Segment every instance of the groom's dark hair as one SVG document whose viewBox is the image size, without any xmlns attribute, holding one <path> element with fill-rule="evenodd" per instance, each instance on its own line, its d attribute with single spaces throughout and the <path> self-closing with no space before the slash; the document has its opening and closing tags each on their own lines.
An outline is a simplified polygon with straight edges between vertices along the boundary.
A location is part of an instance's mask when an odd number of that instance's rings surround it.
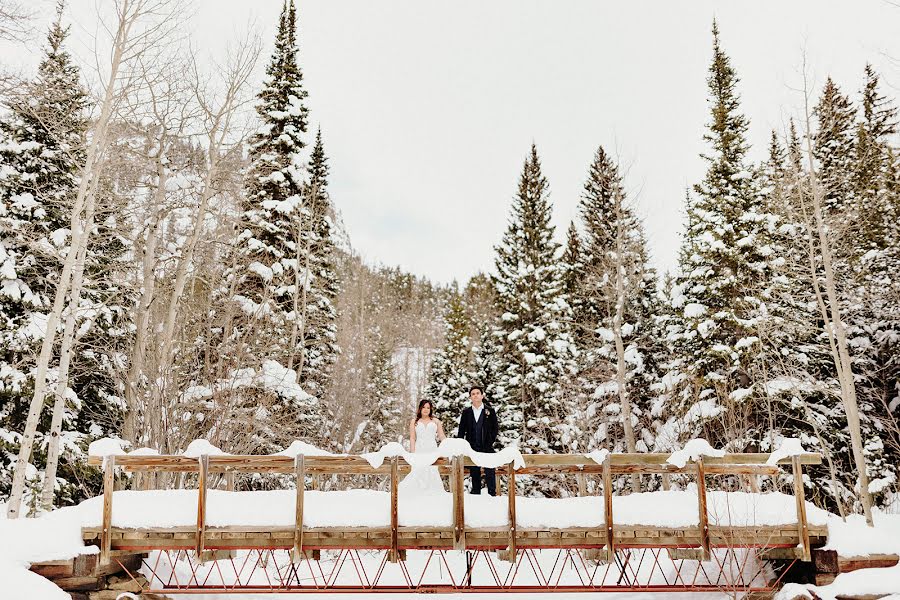
<svg viewBox="0 0 900 600">
<path fill-rule="evenodd" d="M 484 388 L 480 385 L 478 384 L 474 384 L 469 387 L 469 393 L 474 390 L 479 390 L 484 396 Z"/>
</svg>

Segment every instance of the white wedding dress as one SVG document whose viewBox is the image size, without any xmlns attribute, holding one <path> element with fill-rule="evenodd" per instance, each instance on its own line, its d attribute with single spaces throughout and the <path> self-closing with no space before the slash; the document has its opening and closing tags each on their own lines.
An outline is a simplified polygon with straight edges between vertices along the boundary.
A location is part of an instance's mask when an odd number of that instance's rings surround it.
<svg viewBox="0 0 900 600">
<path fill-rule="evenodd" d="M 433 495 L 445 492 L 442 479 L 436 467 L 427 462 L 427 458 L 423 456 L 422 464 L 414 464 L 411 471 L 399 484 L 400 491 L 407 495 L 413 494 L 418 495 Z M 415 454 L 431 454 L 437 451 L 437 423 L 433 420 L 424 425 L 421 421 L 415 425 L 416 439 Z"/>
</svg>

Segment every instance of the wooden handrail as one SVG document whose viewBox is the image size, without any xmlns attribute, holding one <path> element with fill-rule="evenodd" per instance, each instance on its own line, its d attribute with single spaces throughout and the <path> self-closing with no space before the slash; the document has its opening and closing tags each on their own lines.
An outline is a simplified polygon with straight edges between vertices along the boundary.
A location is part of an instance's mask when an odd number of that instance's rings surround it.
<svg viewBox="0 0 900 600">
<path fill-rule="evenodd" d="M 293 474 L 294 458 L 289 456 L 257 455 L 209 456 L 209 474 L 248 473 L 274 473 Z M 516 474 L 566 473 L 603 474 L 603 465 L 582 454 L 534 454 L 523 456 L 525 465 L 516 469 Z M 696 472 L 692 464 L 679 467 L 666 462 L 670 455 L 657 453 L 608 454 L 611 474 L 675 474 Z M 703 457 L 707 474 L 774 475 L 780 471 L 777 466 L 766 464 L 770 455 L 763 453 L 739 453 L 716 457 Z M 334 456 L 305 456 L 306 470 L 308 474 L 378 474 L 389 475 L 391 467 L 389 460 L 376 469 L 359 455 L 338 455 Z M 129 471 L 199 472 L 197 458 L 179 455 L 116 455 L 116 465 Z M 810 453 L 779 460 L 779 465 L 791 465 L 795 457 L 801 465 L 817 465 L 822 463 L 821 454 Z M 451 460 L 440 458 L 434 463 L 444 475 L 451 473 Z M 87 464 L 97 466 L 103 465 L 103 457 L 90 456 Z M 411 467 L 402 459 L 398 466 L 398 474 L 408 473 Z M 469 458 L 461 458 L 462 466 L 477 466 Z"/>
</svg>

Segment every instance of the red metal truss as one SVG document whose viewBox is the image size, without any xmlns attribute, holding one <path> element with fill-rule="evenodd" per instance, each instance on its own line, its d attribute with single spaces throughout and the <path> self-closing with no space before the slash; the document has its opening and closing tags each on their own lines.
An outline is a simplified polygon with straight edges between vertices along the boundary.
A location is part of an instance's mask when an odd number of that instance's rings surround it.
<svg viewBox="0 0 900 600">
<path fill-rule="evenodd" d="M 362 550 L 346 549 L 322 553 L 319 561 L 303 555 L 295 562 L 287 550 L 249 549 L 232 558 L 201 562 L 191 550 L 159 550 L 144 559 L 140 572 L 146 579 L 144 592 L 162 594 L 235 593 L 414 592 L 543 592 L 767 592 L 776 590 L 789 567 L 776 578 L 755 548 L 714 548 L 710 560 L 672 559 L 666 548 L 624 548 L 615 550 L 613 562 L 586 560 L 580 550 L 571 548 L 538 550 L 528 548 L 517 550 L 514 562 L 499 561 L 494 553 L 484 550 L 462 552 L 442 550 L 409 551 L 403 559 L 391 564 L 388 550 Z M 138 583 L 144 581 L 119 561 L 120 566 Z"/>
</svg>

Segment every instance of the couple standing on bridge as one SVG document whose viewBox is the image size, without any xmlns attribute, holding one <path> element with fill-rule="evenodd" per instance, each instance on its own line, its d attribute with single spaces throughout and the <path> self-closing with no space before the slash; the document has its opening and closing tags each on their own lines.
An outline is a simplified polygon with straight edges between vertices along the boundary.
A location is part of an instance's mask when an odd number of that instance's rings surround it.
<svg viewBox="0 0 900 600">
<path fill-rule="evenodd" d="M 469 397 L 471 404 L 462 411 L 456 437 L 467 440 L 474 451 L 493 454 L 499 428 L 496 412 L 485 400 L 483 388 L 479 385 L 472 385 L 469 390 Z M 443 441 L 446 437 L 441 423 L 435 415 L 433 404 L 429 399 L 420 400 L 415 418 L 410 421 L 410 451 L 414 453 L 426 453 L 435 451 L 439 441 Z M 419 494 L 430 494 L 444 491 L 443 482 L 436 467 L 431 466 L 423 468 L 414 468 L 411 472 L 400 484 L 402 489 Z M 468 468 L 472 483 L 471 492 L 480 495 L 482 486 L 482 467 L 473 466 Z M 496 495 L 495 468 L 483 468 L 488 494 L 492 496 Z"/>
</svg>

